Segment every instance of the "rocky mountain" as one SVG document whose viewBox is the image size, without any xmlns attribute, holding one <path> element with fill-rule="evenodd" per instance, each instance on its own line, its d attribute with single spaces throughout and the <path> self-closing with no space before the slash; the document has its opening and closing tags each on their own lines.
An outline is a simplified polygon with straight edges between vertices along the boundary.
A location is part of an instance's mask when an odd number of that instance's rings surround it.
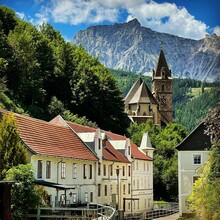
<svg viewBox="0 0 220 220">
<path fill-rule="evenodd" d="M 212 35 L 207 35 L 204 39 L 196 40 L 188 39 L 164 33 L 160 33 L 141 26 L 137 19 L 135 19 L 126 23 L 110 25 L 102 25 L 89 27 L 86 30 L 80 31 L 74 36 L 72 42 L 77 45 L 81 44 L 92 56 L 97 56 L 102 63 L 107 67 L 115 69 L 119 69 L 138 72 L 142 74 L 152 75 L 152 69 L 155 69 L 157 60 L 159 55 L 160 46 L 162 45 L 169 67 L 172 71 L 173 77 L 189 78 L 210 81 L 220 81 L 220 37 L 214 34 Z"/>
</svg>

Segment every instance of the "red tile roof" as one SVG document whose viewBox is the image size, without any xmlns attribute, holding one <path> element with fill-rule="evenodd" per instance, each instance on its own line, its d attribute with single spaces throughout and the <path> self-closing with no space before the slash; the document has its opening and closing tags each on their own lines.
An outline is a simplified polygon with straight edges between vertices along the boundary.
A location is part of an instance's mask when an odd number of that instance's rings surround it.
<svg viewBox="0 0 220 220">
<path fill-rule="evenodd" d="M 24 116 L 18 114 L 14 114 L 19 133 L 21 138 L 24 142 L 31 150 L 37 154 L 52 156 L 72 158 L 76 159 L 91 160 L 95 161 L 98 160 L 97 158 L 88 148 L 81 140 L 69 127 L 60 125 L 56 125 L 51 123 L 36 119 Z M 9 114 L 11 113 L 0 110 L 3 113 Z"/>
<path fill-rule="evenodd" d="M 88 126 L 81 125 L 71 122 L 67 122 L 70 127 L 77 133 L 95 132 L 97 128 L 88 127 Z M 131 150 L 132 156 L 134 159 L 151 160 L 153 159 L 143 153 L 139 150 L 137 145 L 131 142 Z M 122 135 L 116 134 L 109 131 L 106 131 L 102 130 L 106 135 L 106 136 L 112 140 L 126 140 L 126 137 Z M 113 152 L 113 150 L 119 153 L 123 158 L 120 159 L 126 158 L 127 161 L 127 158 L 122 154 L 118 151 L 107 141 L 108 144 L 112 146 L 111 147 L 110 151 Z M 103 152 L 103 156 L 106 157 L 107 160 L 112 160 L 112 157 L 110 157 L 109 153 L 105 152 Z M 113 154 L 115 154 L 114 152 Z"/>
<path fill-rule="evenodd" d="M 109 131 L 102 131 L 105 132 L 108 137 L 112 140 L 126 140 L 126 137 L 118 134 L 113 133 Z"/>
<path fill-rule="evenodd" d="M 97 128 L 85 126 L 86 125 L 82 125 L 72 122 L 67 122 L 68 125 L 77 133 L 83 133 L 92 132 L 96 132 Z"/>
<path fill-rule="evenodd" d="M 147 155 L 146 155 L 139 150 L 137 145 L 133 143 L 131 143 L 131 152 L 132 156 L 134 159 L 138 159 L 152 161 L 152 158 Z"/>
<path fill-rule="evenodd" d="M 113 147 L 109 141 L 106 141 L 106 147 L 103 148 L 103 156 L 106 160 L 115 161 L 129 163 L 130 161 L 122 154 Z"/>
</svg>

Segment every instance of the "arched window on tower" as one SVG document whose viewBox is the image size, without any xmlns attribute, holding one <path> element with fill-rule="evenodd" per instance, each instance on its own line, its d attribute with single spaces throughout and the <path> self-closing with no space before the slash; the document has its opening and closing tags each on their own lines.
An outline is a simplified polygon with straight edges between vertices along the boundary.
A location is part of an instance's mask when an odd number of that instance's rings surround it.
<svg viewBox="0 0 220 220">
<path fill-rule="evenodd" d="M 161 89 L 162 92 L 166 91 L 165 90 L 165 86 L 166 85 L 162 84 Z"/>
</svg>

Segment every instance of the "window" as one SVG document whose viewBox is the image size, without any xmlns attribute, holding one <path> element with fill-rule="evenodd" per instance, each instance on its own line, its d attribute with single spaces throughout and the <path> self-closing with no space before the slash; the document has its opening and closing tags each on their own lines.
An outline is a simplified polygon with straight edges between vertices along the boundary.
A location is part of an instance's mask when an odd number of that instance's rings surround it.
<svg viewBox="0 0 220 220">
<path fill-rule="evenodd" d="M 85 192 L 85 202 L 88 202 L 88 194 L 89 193 Z"/>
<path fill-rule="evenodd" d="M 193 176 L 193 183 L 194 185 L 195 181 L 199 179 L 199 176 Z"/>
<path fill-rule="evenodd" d="M 98 148 L 100 151 L 101 147 L 101 141 L 102 143 L 101 139 L 98 139 Z"/>
<path fill-rule="evenodd" d="M 77 177 L 77 164 L 75 163 L 73 163 L 73 179 L 76 179 Z"/>
<path fill-rule="evenodd" d="M 66 166 L 65 162 L 62 162 L 61 165 L 61 177 L 63 180 L 66 176 L 66 168 L 65 164 Z"/>
<path fill-rule="evenodd" d="M 193 155 L 193 159 L 194 165 L 200 165 L 201 163 L 201 155 L 199 154 L 195 155 Z"/>
<path fill-rule="evenodd" d="M 74 204 L 75 203 L 77 202 L 77 194 L 75 193 L 71 194 L 73 195 L 73 200 L 72 198 Z"/>
<path fill-rule="evenodd" d="M 60 198 L 61 206 L 65 205 L 66 199 L 65 198 L 65 194 L 61 194 Z"/>
<path fill-rule="evenodd" d="M 123 188 L 123 193 L 125 196 L 126 190 L 126 185 L 124 183 Z"/>
<path fill-rule="evenodd" d="M 128 187 L 128 194 L 132 193 L 131 192 L 131 184 L 129 182 Z"/>
<path fill-rule="evenodd" d="M 90 202 L 93 202 L 93 192 L 90 192 Z"/>
<path fill-rule="evenodd" d="M 125 166 L 121 167 L 124 169 L 122 169 L 123 173 L 122 171 L 123 176 L 125 176 Z"/>
<path fill-rule="evenodd" d="M 162 84 L 161 89 L 162 92 L 165 91 L 165 87 L 164 84 Z"/>
<path fill-rule="evenodd" d="M 38 169 L 37 176 L 38 178 L 42 178 L 42 160 L 38 160 Z"/>
<path fill-rule="evenodd" d="M 98 163 L 98 174 L 100 177 L 101 173 L 101 163 Z"/>
<path fill-rule="evenodd" d="M 131 174 L 131 166 L 128 166 L 128 175 L 130 178 Z"/>
<path fill-rule="evenodd" d="M 50 178 L 51 176 L 51 161 L 46 161 L 46 178 Z"/>
<path fill-rule="evenodd" d="M 151 198 L 148 198 L 148 208 L 152 207 L 151 206 Z"/>
<path fill-rule="evenodd" d="M 132 203 L 128 202 L 128 210 L 132 209 L 131 208 L 131 204 Z"/>
<path fill-rule="evenodd" d="M 83 166 L 83 179 L 86 179 L 86 175 L 87 165 L 85 163 Z"/>
<path fill-rule="evenodd" d="M 132 147 L 128 146 L 128 155 L 132 154 L 131 153 L 131 148 Z"/>
<path fill-rule="evenodd" d="M 105 185 L 105 194 L 103 195 L 107 196 L 107 185 Z"/>
<path fill-rule="evenodd" d="M 113 165 L 110 165 L 109 168 L 110 172 L 110 176 L 113 176 Z"/>
<path fill-rule="evenodd" d="M 103 167 L 103 175 L 106 176 L 106 164 L 104 164 Z"/>
<path fill-rule="evenodd" d="M 101 184 L 98 184 L 98 197 L 102 196 L 101 195 Z"/>
<path fill-rule="evenodd" d="M 146 168 L 146 164 L 144 162 L 144 172 Z"/>
<path fill-rule="evenodd" d="M 136 163 L 136 170 L 138 170 L 138 160 Z"/>
<path fill-rule="evenodd" d="M 89 168 L 90 171 L 89 172 L 90 176 L 89 174 L 89 179 L 92 179 L 92 165 L 90 163 Z"/>
<path fill-rule="evenodd" d="M 113 185 L 111 183 L 110 188 L 110 195 L 112 195 L 113 191 Z"/>
</svg>

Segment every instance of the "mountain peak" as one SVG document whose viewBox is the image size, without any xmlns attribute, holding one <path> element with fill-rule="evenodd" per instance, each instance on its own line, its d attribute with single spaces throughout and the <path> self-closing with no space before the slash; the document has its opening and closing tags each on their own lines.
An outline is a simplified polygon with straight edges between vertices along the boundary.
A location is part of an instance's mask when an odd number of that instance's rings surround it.
<svg viewBox="0 0 220 220">
<path fill-rule="evenodd" d="M 132 20 L 130 20 L 127 24 L 130 26 L 135 27 L 139 27 L 137 28 L 141 27 L 141 25 L 139 21 L 137 21 L 139 20 L 135 18 Z"/>
<path fill-rule="evenodd" d="M 112 25 L 102 25 L 93 27 L 90 29 L 82 31 L 75 35 L 72 42 L 76 44 L 81 45 L 94 57 L 99 57 L 99 59 L 106 67 L 114 69 L 120 69 L 137 72 L 143 74 L 152 74 L 151 70 L 156 68 L 157 63 L 159 46 L 162 41 L 163 44 L 163 50 L 166 54 L 166 59 L 172 72 L 172 77 L 191 78 L 209 81 L 219 81 L 219 59 L 220 55 L 219 42 L 220 41 L 219 37 L 213 35 L 201 40 L 195 40 L 183 38 L 177 36 L 164 33 L 160 33 L 144 27 L 140 23 L 136 18 L 126 23 L 120 23 Z M 168 67 L 164 60 L 160 66 L 165 67 L 168 72 Z"/>
</svg>

